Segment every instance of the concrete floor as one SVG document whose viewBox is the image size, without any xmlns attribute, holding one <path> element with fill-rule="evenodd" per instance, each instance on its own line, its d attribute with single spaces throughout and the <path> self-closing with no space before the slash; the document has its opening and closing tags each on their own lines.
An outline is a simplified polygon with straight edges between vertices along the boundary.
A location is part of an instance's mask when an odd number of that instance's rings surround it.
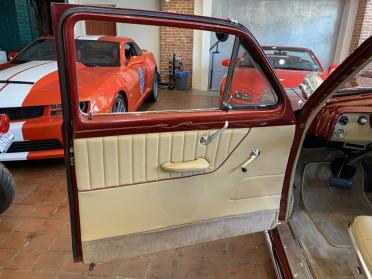
<svg viewBox="0 0 372 279">
<path fill-rule="evenodd" d="M 25 279 L 46 278 L 50 279 L 99 278 L 229 278 L 276 278 L 264 238 L 262 233 L 231 238 L 187 247 L 141 257 L 96 266 L 92 272 L 88 270 L 89 266 L 79 263 L 73 263 L 72 258 L 65 171 L 63 160 L 40 160 L 42 161 L 12 162 L 6 164 L 12 173 L 16 181 L 17 189 L 15 200 L 11 207 L 5 213 L 0 216 L 0 279 Z M 205 94 L 195 91 L 176 91 L 160 90 L 158 103 L 145 103 L 140 110 L 186 109 L 195 108 L 206 108 L 217 107 L 218 101 L 218 92 L 210 92 Z"/>
</svg>

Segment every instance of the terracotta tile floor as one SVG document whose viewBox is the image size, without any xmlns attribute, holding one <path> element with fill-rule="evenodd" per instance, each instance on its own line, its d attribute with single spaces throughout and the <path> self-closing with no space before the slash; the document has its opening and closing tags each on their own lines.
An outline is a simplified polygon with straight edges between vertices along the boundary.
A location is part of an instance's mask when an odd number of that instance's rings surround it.
<svg viewBox="0 0 372 279">
<path fill-rule="evenodd" d="M 63 161 L 59 160 L 49 160 L 30 162 L 14 162 L 6 164 L 14 175 L 17 185 L 17 191 L 15 201 L 8 211 L 0 216 L 0 279 L 31 279 L 38 278 L 59 279 L 88 278 L 204 278 L 274 278 L 274 272 L 265 242 L 263 234 L 257 234 L 226 239 L 145 256 L 96 266 L 93 271 L 88 271 L 88 266 L 81 263 L 73 263 L 70 247 L 70 232 L 68 214 L 68 205 L 66 195 L 65 175 Z"/>
</svg>

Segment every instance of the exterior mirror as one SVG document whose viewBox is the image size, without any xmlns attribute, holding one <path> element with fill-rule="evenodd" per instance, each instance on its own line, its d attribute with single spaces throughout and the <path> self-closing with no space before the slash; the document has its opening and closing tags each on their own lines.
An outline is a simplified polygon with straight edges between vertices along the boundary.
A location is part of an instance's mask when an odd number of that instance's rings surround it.
<svg viewBox="0 0 372 279">
<path fill-rule="evenodd" d="M 14 51 L 10 52 L 9 51 L 8 58 L 9 60 L 13 60 L 18 54 L 20 52 Z"/>
<path fill-rule="evenodd" d="M 132 56 L 129 60 L 127 64 L 127 66 L 131 66 L 142 63 L 144 62 L 144 58 L 141 56 Z"/>
<path fill-rule="evenodd" d="M 0 134 L 4 134 L 8 132 L 10 125 L 8 116 L 5 114 L 0 114 Z"/>
<path fill-rule="evenodd" d="M 216 32 L 215 34 L 218 41 L 220 42 L 224 42 L 228 39 L 229 35 L 225 33 L 220 32 Z"/>
<path fill-rule="evenodd" d="M 332 65 L 329 65 L 328 72 L 328 74 L 330 74 L 336 69 L 338 65 L 334 64 L 330 64 Z"/>
<path fill-rule="evenodd" d="M 228 58 L 224 59 L 223 59 L 221 63 L 223 65 L 221 66 L 229 67 L 230 63 L 230 59 Z"/>
</svg>

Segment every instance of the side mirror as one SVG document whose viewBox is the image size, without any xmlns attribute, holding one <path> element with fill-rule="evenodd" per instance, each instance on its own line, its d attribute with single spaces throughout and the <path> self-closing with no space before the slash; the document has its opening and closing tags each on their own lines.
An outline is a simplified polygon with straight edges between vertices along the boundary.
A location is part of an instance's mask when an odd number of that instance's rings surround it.
<svg viewBox="0 0 372 279">
<path fill-rule="evenodd" d="M 138 64 L 140 64 L 144 62 L 144 60 L 143 56 L 132 56 L 129 60 L 127 64 L 127 66 L 132 66 Z"/>
<path fill-rule="evenodd" d="M 330 64 L 332 65 L 329 65 L 328 72 L 328 74 L 330 74 L 336 69 L 338 65 L 334 64 Z"/>
<path fill-rule="evenodd" d="M 230 34 L 220 32 L 216 32 L 215 34 L 218 41 L 220 42 L 224 42 L 228 39 L 229 35 Z"/>
<path fill-rule="evenodd" d="M 8 132 L 10 125 L 9 119 L 7 115 L 5 114 L 0 114 L 0 134 L 4 134 Z"/>
<path fill-rule="evenodd" d="M 8 57 L 9 61 L 14 59 L 18 54 L 20 52 L 14 51 L 13 52 L 9 52 Z"/>
<path fill-rule="evenodd" d="M 229 67 L 230 63 L 230 59 L 228 58 L 226 58 L 221 61 L 222 66 L 227 67 Z"/>
</svg>

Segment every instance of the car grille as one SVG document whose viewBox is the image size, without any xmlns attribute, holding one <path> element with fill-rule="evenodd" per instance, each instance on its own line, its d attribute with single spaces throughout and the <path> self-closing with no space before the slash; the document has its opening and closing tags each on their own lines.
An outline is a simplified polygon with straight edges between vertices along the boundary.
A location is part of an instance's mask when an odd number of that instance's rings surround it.
<svg viewBox="0 0 372 279">
<path fill-rule="evenodd" d="M 4 108 L 0 108 L 0 114 L 7 114 L 10 120 L 22 120 L 40 117 L 44 114 L 44 107 L 42 106 L 31 106 L 27 107 L 18 107 Z"/>
<path fill-rule="evenodd" d="M 56 149 L 61 149 L 62 147 L 61 143 L 57 140 L 45 140 L 43 141 L 33 141 L 13 142 L 12 144 L 9 148 L 7 152 L 8 153 L 22 152 L 37 151 L 47 150 Z"/>
</svg>

